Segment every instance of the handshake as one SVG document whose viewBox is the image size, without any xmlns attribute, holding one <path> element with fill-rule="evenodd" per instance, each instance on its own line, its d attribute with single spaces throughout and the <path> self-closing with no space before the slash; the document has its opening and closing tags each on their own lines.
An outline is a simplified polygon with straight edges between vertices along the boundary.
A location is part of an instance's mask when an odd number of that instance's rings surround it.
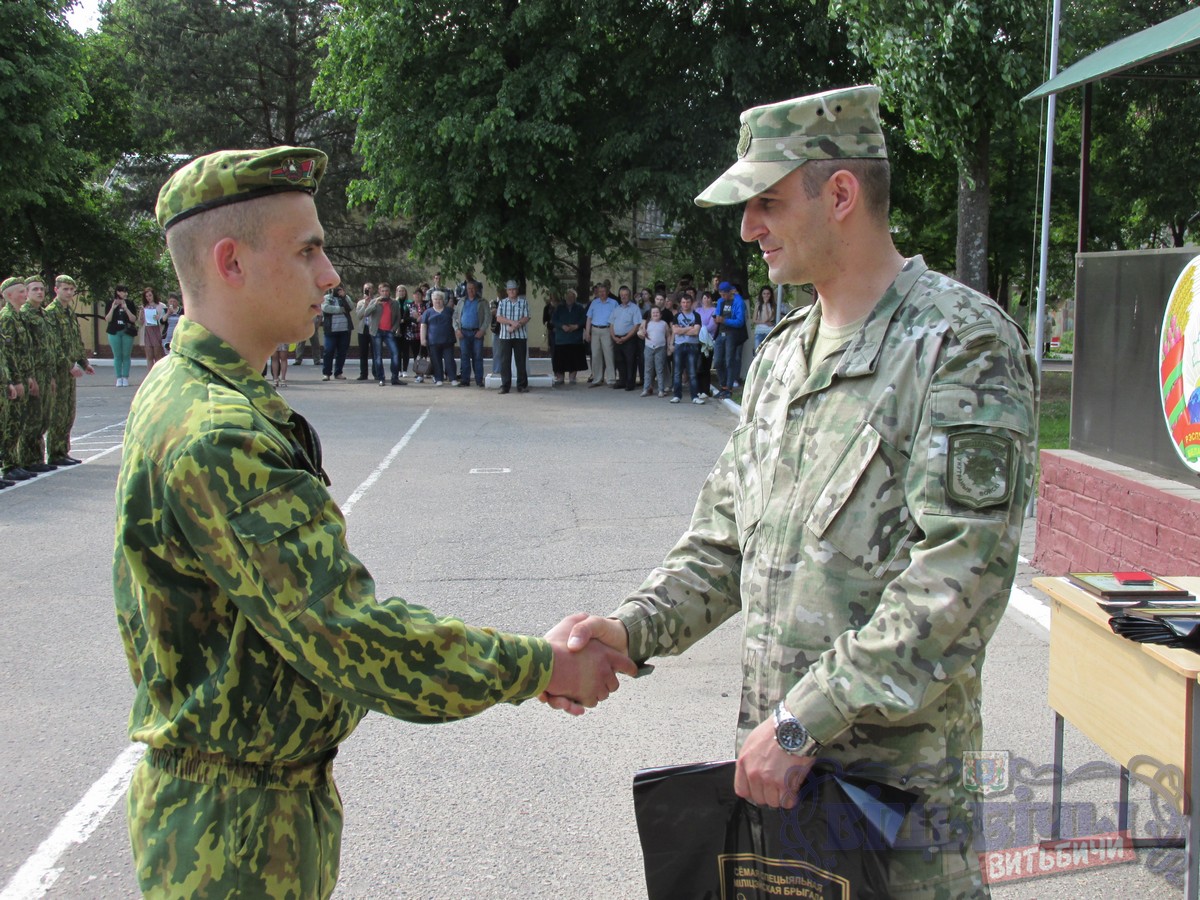
<svg viewBox="0 0 1200 900">
<path fill-rule="evenodd" d="M 573 715 L 580 715 L 588 708 L 594 707 L 619 688 L 618 673 L 635 676 L 639 668 L 628 656 L 628 637 L 624 625 L 620 621 L 577 612 L 565 618 L 544 636 L 553 649 L 554 661 L 551 679 L 546 689 L 538 698 L 543 703 Z"/>
</svg>

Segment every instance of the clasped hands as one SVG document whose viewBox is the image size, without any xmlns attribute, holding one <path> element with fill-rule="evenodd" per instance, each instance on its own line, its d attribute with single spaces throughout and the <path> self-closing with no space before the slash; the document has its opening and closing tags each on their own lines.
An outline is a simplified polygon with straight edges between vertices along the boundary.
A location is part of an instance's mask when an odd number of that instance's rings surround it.
<svg viewBox="0 0 1200 900">
<path fill-rule="evenodd" d="M 619 688 L 618 674 L 635 676 L 639 667 L 628 657 L 628 636 L 621 621 L 583 613 L 576 613 L 565 618 L 544 636 L 553 648 L 554 665 L 550 683 L 538 699 L 552 707 L 579 716 L 588 708 L 594 707 Z"/>
<path fill-rule="evenodd" d="M 628 658 L 628 634 L 619 620 L 578 613 L 565 618 L 544 636 L 554 648 L 555 664 L 550 684 L 538 699 L 553 708 L 578 716 L 618 689 L 617 672 L 635 676 L 638 667 Z M 775 738 L 775 724 L 768 717 L 747 736 L 738 755 L 735 782 L 736 795 L 757 805 L 788 809 L 795 806 L 800 788 L 815 762 L 813 758 L 793 756 L 782 749 Z"/>
</svg>

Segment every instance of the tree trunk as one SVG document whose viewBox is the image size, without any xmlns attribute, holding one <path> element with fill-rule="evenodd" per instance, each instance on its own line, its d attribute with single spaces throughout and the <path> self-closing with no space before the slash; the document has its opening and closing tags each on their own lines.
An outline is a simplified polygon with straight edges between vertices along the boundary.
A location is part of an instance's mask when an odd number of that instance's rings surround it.
<svg viewBox="0 0 1200 900">
<path fill-rule="evenodd" d="M 988 242 L 990 191 L 988 170 L 989 162 L 988 138 L 984 136 L 967 149 L 966 157 L 959 164 L 958 214 L 956 252 L 956 279 L 985 295 L 988 290 Z"/>
<path fill-rule="evenodd" d="M 578 301 L 587 304 L 591 298 L 592 261 L 590 254 L 581 249 L 577 254 L 576 277 L 576 284 L 575 288 L 578 296 Z"/>
</svg>

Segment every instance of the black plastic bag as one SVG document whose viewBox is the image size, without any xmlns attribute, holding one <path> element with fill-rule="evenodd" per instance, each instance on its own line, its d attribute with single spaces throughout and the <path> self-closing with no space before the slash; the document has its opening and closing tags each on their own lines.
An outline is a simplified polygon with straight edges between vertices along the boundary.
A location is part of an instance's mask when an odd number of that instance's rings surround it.
<svg viewBox="0 0 1200 900">
<path fill-rule="evenodd" d="M 801 788 L 797 805 L 792 811 L 758 807 L 735 796 L 733 761 L 641 770 L 634 777 L 634 805 L 643 852 L 648 900 L 778 900 L 783 897 L 810 900 L 876 900 L 887 897 L 887 856 L 917 795 L 882 783 L 847 775 L 823 766 L 814 767 Z"/>
</svg>

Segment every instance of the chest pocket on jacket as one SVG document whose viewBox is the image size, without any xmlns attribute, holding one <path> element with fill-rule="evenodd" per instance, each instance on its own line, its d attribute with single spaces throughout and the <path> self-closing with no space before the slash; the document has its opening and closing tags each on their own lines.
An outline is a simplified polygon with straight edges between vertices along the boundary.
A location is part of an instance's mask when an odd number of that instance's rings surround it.
<svg viewBox="0 0 1200 900">
<path fill-rule="evenodd" d="M 886 442 L 869 423 L 865 423 L 847 445 L 821 490 L 805 522 L 807 528 L 873 577 L 879 577 L 888 567 L 915 527 L 907 506 L 904 491 L 904 477 L 908 462 L 904 454 Z"/>
<path fill-rule="evenodd" d="M 291 481 L 255 498 L 231 516 L 230 525 L 241 541 L 250 558 L 250 565 L 261 577 L 276 607 L 284 618 L 290 619 L 326 594 L 346 577 L 347 565 L 341 552 L 341 529 L 337 518 L 322 515 L 326 504 L 331 502 L 327 493 L 314 476 L 304 473 Z"/>
<path fill-rule="evenodd" d="M 764 445 L 767 441 L 767 433 L 763 430 L 762 421 L 755 419 L 735 430 L 731 438 L 733 470 L 730 474 L 735 502 L 735 513 L 742 550 L 763 516 L 765 503 L 771 486 L 766 475 L 768 467 L 765 463 L 773 460 L 772 456 L 764 455 Z"/>
</svg>

